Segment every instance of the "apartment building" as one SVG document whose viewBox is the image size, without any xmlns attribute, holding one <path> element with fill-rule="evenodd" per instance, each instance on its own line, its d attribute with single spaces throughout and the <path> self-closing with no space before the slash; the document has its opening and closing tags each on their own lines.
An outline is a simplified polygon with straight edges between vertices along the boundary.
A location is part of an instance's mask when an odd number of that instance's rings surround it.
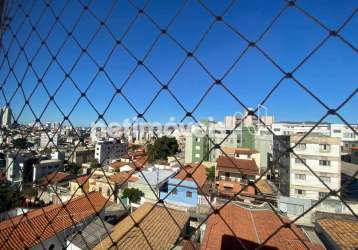
<svg viewBox="0 0 358 250">
<path fill-rule="evenodd" d="M 58 143 L 58 134 L 54 134 L 50 132 L 48 133 L 42 132 L 40 138 L 40 148 L 44 149 L 45 148 L 57 147 Z"/>
<path fill-rule="evenodd" d="M 305 138 L 295 147 L 294 151 L 300 158 L 296 157 L 293 153 L 288 154 L 283 153 L 288 147 L 292 147 L 302 138 L 303 134 L 297 134 L 289 136 L 282 136 L 274 137 L 274 159 L 280 159 L 276 165 L 279 179 L 278 185 L 282 195 L 292 197 L 305 199 L 318 200 L 326 195 L 329 191 L 315 175 L 307 168 L 306 164 L 318 175 L 320 179 L 326 183 L 331 189 L 336 190 L 340 188 L 341 178 L 341 139 L 317 134 L 311 134 Z"/>
<path fill-rule="evenodd" d="M 127 154 L 128 150 L 128 143 L 118 141 L 112 138 L 108 139 L 110 140 L 105 140 L 99 141 L 96 143 L 95 150 L 95 158 L 99 164 L 106 165 L 110 164 L 113 160 L 117 160 L 119 159 L 123 156 Z"/>
<path fill-rule="evenodd" d="M 358 136 L 354 133 L 350 127 L 344 124 L 339 124 L 321 123 L 314 128 L 313 132 L 316 133 L 327 136 L 329 136 L 341 139 L 341 149 L 342 153 L 350 153 L 352 147 L 358 146 Z M 277 123 L 272 124 L 272 131 L 277 135 L 292 135 L 298 133 L 307 133 L 315 126 L 315 122 L 283 122 Z M 352 124 L 351 127 L 357 131 L 358 131 L 358 124 Z"/>
<path fill-rule="evenodd" d="M 214 148 L 215 144 L 220 144 L 220 148 L 231 147 L 233 148 L 240 147 L 254 148 L 255 144 L 255 130 L 251 127 L 245 127 L 239 128 L 234 130 L 226 129 L 224 125 L 220 124 L 211 124 L 207 126 L 202 128 L 197 127 L 193 127 L 192 133 L 186 136 L 185 151 L 185 163 L 192 163 L 199 162 L 203 160 L 206 161 L 215 162 L 221 154 L 222 152 L 220 149 Z"/>
<path fill-rule="evenodd" d="M 303 163 L 304 162 L 318 175 L 320 179 L 326 183 L 331 189 L 336 190 L 340 189 L 341 177 L 341 150 L 340 145 L 341 141 L 339 138 L 329 137 L 318 135 L 307 136 L 295 149 L 295 152 L 302 160 L 295 157 L 291 154 L 290 161 L 291 168 L 290 179 L 290 196 L 293 197 L 317 200 L 324 197 L 329 191 L 318 178 L 314 176 L 311 172 Z M 295 135 L 291 137 L 291 146 L 294 146 L 300 139 L 303 135 Z"/>
</svg>

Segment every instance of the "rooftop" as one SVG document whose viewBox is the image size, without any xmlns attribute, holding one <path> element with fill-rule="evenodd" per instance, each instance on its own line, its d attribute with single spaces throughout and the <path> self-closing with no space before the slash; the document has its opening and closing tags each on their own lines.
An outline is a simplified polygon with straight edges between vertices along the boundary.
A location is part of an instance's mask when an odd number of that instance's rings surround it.
<svg viewBox="0 0 358 250">
<path fill-rule="evenodd" d="M 62 172 L 53 172 L 55 173 L 51 173 L 43 177 L 40 181 L 40 185 L 45 186 L 49 185 L 50 184 L 55 184 L 60 183 L 67 180 L 71 179 L 72 177 L 70 174 Z"/>
<path fill-rule="evenodd" d="M 161 169 L 154 169 L 152 170 L 144 170 L 136 174 L 140 179 L 138 180 L 141 182 L 147 184 L 147 180 L 149 184 L 153 186 L 157 185 L 161 183 L 175 174 L 175 172 L 173 171 Z M 143 176 L 144 174 L 144 178 Z"/>
<path fill-rule="evenodd" d="M 318 226 L 324 231 L 329 238 L 329 240 L 334 242 L 338 249 L 357 249 L 358 243 L 358 220 L 347 220 L 327 218 L 323 219 L 317 221 Z"/>
<path fill-rule="evenodd" d="M 97 217 L 91 222 L 81 231 L 81 235 L 79 234 L 75 234 L 74 238 L 72 239 L 72 243 L 81 249 L 93 248 L 94 247 L 101 241 L 106 238 L 107 234 L 112 232 L 113 226 Z"/>
<path fill-rule="evenodd" d="M 131 176 L 131 173 L 121 172 L 119 172 L 109 177 L 109 180 L 117 184 L 121 185 L 126 182 L 134 182 L 138 180 L 139 178 L 135 176 Z"/>
<path fill-rule="evenodd" d="M 73 224 L 71 218 L 77 222 L 83 221 L 96 213 L 101 211 L 106 205 L 106 199 L 98 192 L 88 193 L 88 198 L 85 196 L 73 199 L 67 203 L 65 208 L 60 205 L 53 205 L 47 206 L 42 209 L 37 209 L 30 211 L 24 215 L 17 216 L 5 221 L 0 222 L 0 246 L 3 245 L 3 249 L 26 249 L 40 244 L 40 240 L 43 241 L 68 228 L 72 228 Z M 51 221 L 51 226 L 47 226 L 49 221 Z"/>
<path fill-rule="evenodd" d="M 189 218 L 189 217 L 185 212 L 172 209 L 168 209 L 168 211 L 164 208 L 158 205 L 154 207 L 154 204 L 145 203 L 135 211 L 132 215 L 136 223 L 139 223 L 139 228 L 134 226 L 133 220 L 128 216 L 114 227 L 110 236 L 116 244 L 116 247 L 112 245 L 112 242 L 109 236 L 93 249 L 131 249 L 129 250 L 138 249 L 144 250 L 147 249 L 171 249 L 174 245 L 179 237 Z M 172 220 L 171 216 L 176 220 L 177 224 Z M 142 229 L 146 238 L 141 231 Z M 170 216 L 168 213 L 169 210 Z M 179 224 L 180 230 L 178 227 Z M 148 244 L 149 241 L 150 247 Z"/>
<path fill-rule="evenodd" d="M 255 161 L 256 160 L 238 159 L 234 157 L 227 157 L 222 155 L 221 154 L 217 160 L 217 167 L 220 168 L 228 168 L 236 170 L 243 173 L 244 174 L 253 175 L 257 175 L 259 172 L 258 168 Z"/>
<path fill-rule="evenodd" d="M 194 178 L 197 184 L 200 188 L 203 186 L 207 179 L 206 165 L 200 164 L 199 166 L 196 164 L 191 164 L 189 165 L 185 165 L 183 170 L 182 168 L 179 173 L 173 178 L 176 178 L 181 180 L 190 181 L 195 181 L 193 180 Z M 192 173 L 194 172 L 194 174 L 192 176 L 192 178 L 187 177 L 187 172 L 191 174 Z"/>
<path fill-rule="evenodd" d="M 236 239 L 236 235 L 247 249 L 252 249 L 257 247 L 271 235 L 282 223 L 273 211 L 265 209 L 256 210 L 242 207 L 233 203 L 231 203 L 220 210 L 220 215 L 213 215 L 209 217 L 201 249 L 213 250 L 220 249 L 241 249 L 241 246 Z M 305 249 L 305 246 L 289 228 L 283 228 L 264 245 L 269 249 Z M 319 245 L 311 243 L 301 230 L 294 225 L 290 226 L 300 237 L 310 249 L 323 249 L 323 247 Z M 235 237 L 232 232 L 221 218 L 223 218 L 235 233 Z M 288 219 L 281 218 L 285 221 Z"/>
</svg>

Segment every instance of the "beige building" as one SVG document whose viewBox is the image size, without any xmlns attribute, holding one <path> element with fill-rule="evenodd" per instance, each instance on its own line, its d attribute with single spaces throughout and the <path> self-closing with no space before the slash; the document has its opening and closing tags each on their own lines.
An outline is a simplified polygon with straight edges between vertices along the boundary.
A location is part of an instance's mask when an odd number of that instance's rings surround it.
<svg viewBox="0 0 358 250">
<path fill-rule="evenodd" d="M 332 137 L 312 134 L 308 136 L 295 147 L 294 151 L 302 160 L 302 161 L 293 154 L 290 155 L 290 186 L 289 195 L 292 197 L 317 200 L 325 196 L 330 191 L 322 183 L 307 167 L 304 163 L 310 167 L 319 177 L 323 181 L 333 190 L 338 190 L 341 185 L 341 139 Z M 290 146 L 294 146 L 302 137 L 302 133 L 291 136 Z"/>
</svg>

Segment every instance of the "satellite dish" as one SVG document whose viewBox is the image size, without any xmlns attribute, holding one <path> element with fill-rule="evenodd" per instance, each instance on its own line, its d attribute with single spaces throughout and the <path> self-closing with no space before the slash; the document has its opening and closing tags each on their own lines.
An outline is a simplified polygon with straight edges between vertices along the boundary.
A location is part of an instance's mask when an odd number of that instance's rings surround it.
<svg viewBox="0 0 358 250">
<path fill-rule="evenodd" d="M 287 204 L 283 203 L 282 204 L 281 202 L 279 207 L 281 212 L 282 212 L 286 213 L 287 211 Z"/>
</svg>

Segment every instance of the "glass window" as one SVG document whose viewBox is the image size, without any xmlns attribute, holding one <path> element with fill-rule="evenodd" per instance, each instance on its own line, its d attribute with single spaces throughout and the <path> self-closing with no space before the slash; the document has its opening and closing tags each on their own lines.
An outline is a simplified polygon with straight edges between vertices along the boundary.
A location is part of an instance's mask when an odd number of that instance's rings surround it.
<svg viewBox="0 0 358 250">
<path fill-rule="evenodd" d="M 306 159 L 300 158 L 295 158 L 295 163 L 298 164 L 302 164 L 306 163 Z"/>
<path fill-rule="evenodd" d="M 330 183 L 331 182 L 331 178 L 329 177 L 323 176 L 319 176 L 322 181 L 326 183 Z"/>
<path fill-rule="evenodd" d="M 186 193 L 186 197 L 192 197 L 192 192 L 188 191 Z"/>
<path fill-rule="evenodd" d="M 297 143 L 296 149 L 298 150 L 302 150 L 306 149 L 306 144 L 304 143 L 299 143 L 298 145 Z"/>
<path fill-rule="evenodd" d="M 328 193 L 326 192 L 319 192 L 319 199 L 323 199 Z"/>
<path fill-rule="evenodd" d="M 306 175 L 304 174 L 295 174 L 295 179 L 302 180 L 306 180 Z"/>
<path fill-rule="evenodd" d="M 319 147 L 320 145 L 320 150 L 323 151 L 327 152 L 330 151 L 330 145 L 328 144 L 320 144 Z"/>
<path fill-rule="evenodd" d="M 177 194 L 177 188 L 175 188 L 172 190 L 172 194 L 175 195 Z"/>
<path fill-rule="evenodd" d="M 324 166 L 330 166 L 330 161 L 328 160 L 319 160 L 319 165 Z"/>
<path fill-rule="evenodd" d="M 304 195 L 305 194 L 305 190 L 300 189 L 296 189 L 295 191 L 297 195 Z"/>
</svg>

